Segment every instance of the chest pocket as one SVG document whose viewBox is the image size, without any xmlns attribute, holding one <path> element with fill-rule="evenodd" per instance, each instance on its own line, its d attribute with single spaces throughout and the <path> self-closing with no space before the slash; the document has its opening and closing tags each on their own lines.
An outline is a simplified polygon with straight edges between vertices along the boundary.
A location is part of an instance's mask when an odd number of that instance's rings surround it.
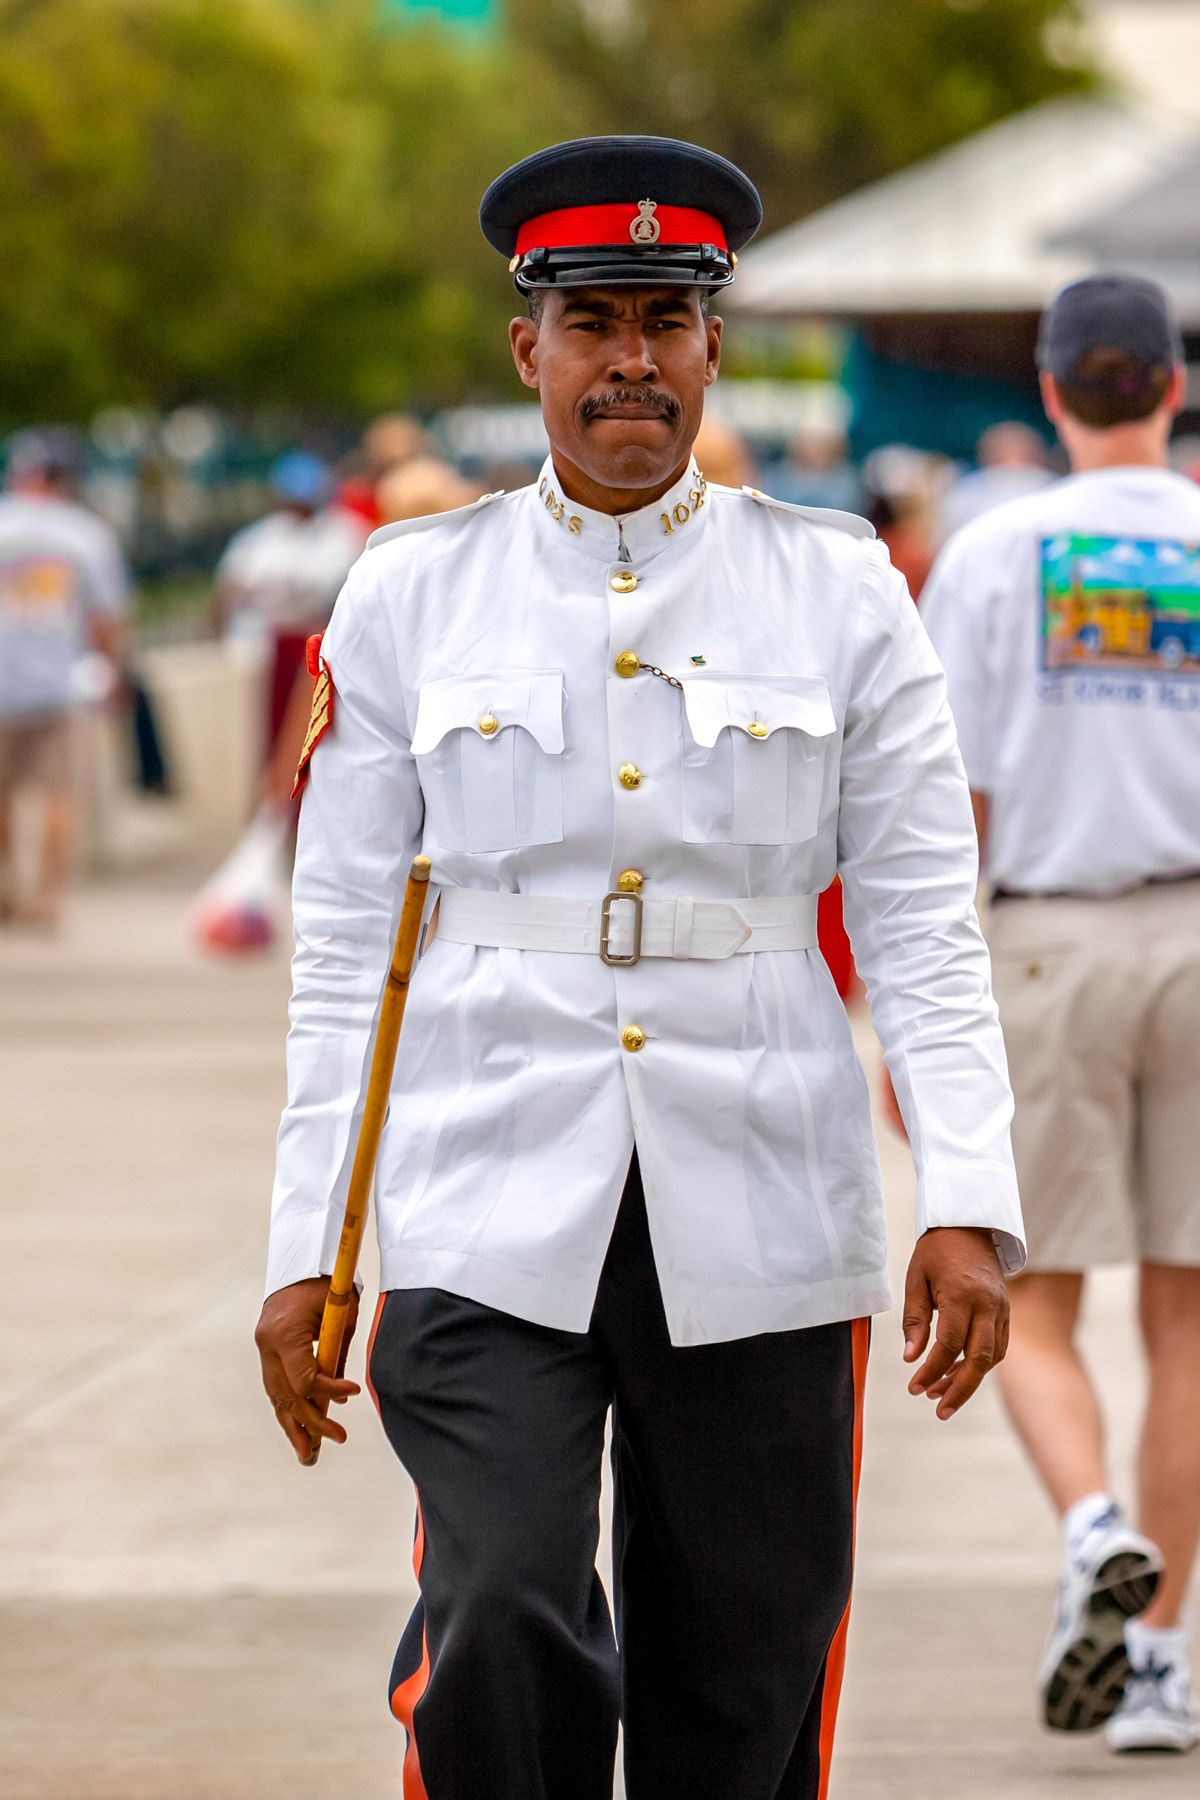
<svg viewBox="0 0 1200 1800">
<path fill-rule="evenodd" d="M 561 671 L 507 672 L 490 675 L 447 678 L 421 686 L 412 746 L 426 803 L 427 821 L 439 846 L 448 850 L 491 852 L 559 842 L 562 838 L 563 675 Z"/>
<path fill-rule="evenodd" d="M 816 834 L 836 723 L 827 683 L 818 677 L 767 676 L 730 679 L 694 677 L 684 680 L 685 716 L 682 759 L 683 817 L 682 835 L 685 842 L 775 845 L 802 843 Z"/>
</svg>

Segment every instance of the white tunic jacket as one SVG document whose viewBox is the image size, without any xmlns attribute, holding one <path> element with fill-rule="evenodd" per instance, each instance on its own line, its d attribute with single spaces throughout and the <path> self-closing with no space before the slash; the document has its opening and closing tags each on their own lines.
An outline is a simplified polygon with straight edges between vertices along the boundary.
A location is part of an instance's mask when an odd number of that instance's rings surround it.
<svg viewBox="0 0 1200 1800">
<path fill-rule="evenodd" d="M 377 1010 L 408 865 L 423 848 L 436 885 L 600 901 L 626 869 L 643 874 L 645 899 L 816 895 L 841 871 L 849 930 L 920 1172 L 917 1227 L 991 1227 L 1006 1269 L 1022 1265 L 1022 1227 L 1008 1137 L 1011 1101 L 987 958 L 973 910 L 977 859 L 969 800 L 941 672 L 904 584 L 862 520 L 783 507 L 751 493 L 705 486 L 694 469 L 658 503 L 618 521 L 561 500 L 549 462 L 540 486 L 375 535 L 342 592 L 322 650 L 337 690 L 334 723 L 315 751 L 300 821 L 294 890 L 294 992 L 271 1232 L 268 1291 L 332 1269 Z M 585 1330 L 631 1155 L 638 1148 L 655 1257 L 673 1342 L 694 1344 L 857 1317 L 889 1305 L 881 1186 L 867 1091 L 843 1008 L 819 950 L 762 951 L 713 961 L 654 959 L 615 969 L 594 956 L 433 940 L 413 981 L 375 1184 L 383 1288 L 436 1286 L 550 1327 Z M 683 683 L 616 670 L 627 649 Z M 622 1046 L 629 1024 L 646 1034 L 640 1051 Z M 631 788 L 617 774 L 630 763 L 642 778 Z"/>
</svg>

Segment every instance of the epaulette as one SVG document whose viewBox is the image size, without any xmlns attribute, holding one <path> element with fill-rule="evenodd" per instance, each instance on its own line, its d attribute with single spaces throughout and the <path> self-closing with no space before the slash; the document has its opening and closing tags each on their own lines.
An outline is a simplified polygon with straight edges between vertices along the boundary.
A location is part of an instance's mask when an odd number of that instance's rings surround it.
<svg viewBox="0 0 1200 1800">
<path fill-rule="evenodd" d="M 756 488 L 745 486 L 741 491 L 756 502 L 774 509 L 801 516 L 813 524 L 842 531 L 856 538 L 872 539 L 876 537 L 875 529 L 867 519 L 859 515 L 836 509 L 805 506 L 778 500 Z"/>
<path fill-rule="evenodd" d="M 495 501 L 506 496 L 506 490 L 497 490 L 463 506 L 442 512 L 399 521 L 378 528 L 369 536 L 365 548 L 369 550 L 401 536 L 432 528 L 476 512 Z"/>
</svg>

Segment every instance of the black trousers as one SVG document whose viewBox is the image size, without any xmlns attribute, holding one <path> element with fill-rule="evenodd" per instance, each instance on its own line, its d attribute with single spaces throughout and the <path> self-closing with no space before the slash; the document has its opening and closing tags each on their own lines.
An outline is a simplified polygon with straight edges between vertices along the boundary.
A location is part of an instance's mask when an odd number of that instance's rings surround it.
<svg viewBox="0 0 1200 1800">
<path fill-rule="evenodd" d="M 611 1800 L 618 1717 L 624 1725 L 627 1800 L 824 1800 L 851 1585 L 854 1504 L 868 1331 L 865 1320 L 699 1347 L 673 1348 L 666 1327 L 635 1158 L 586 1334 L 546 1329 L 436 1289 L 394 1290 L 380 1300 L 368 1369 L 388 1438 L 418 1488 L 416 1562 L 421 1598 L 399 1646 L 390 1683 L 392 1710 L 408 1729 L 404 1800 Z M 604 1429 L 613 1408 L 615 1638 L 595 1562 Z"/>
</svg>

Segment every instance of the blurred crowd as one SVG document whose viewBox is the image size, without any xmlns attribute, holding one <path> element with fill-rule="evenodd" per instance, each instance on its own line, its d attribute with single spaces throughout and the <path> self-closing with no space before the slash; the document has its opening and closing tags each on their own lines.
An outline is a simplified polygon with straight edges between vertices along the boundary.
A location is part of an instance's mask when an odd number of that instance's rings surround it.
<svg viewBox="0 0 1200 1800">
<path fill-rule="evenodd" d="M 471 437 L 495 443 L 498 431 L 447 430 L 445 416 L 429 425 L 401 412 L 376 418 L 349 449 L 301 441 L 266 459 L 202 409 L 183 409 L 153 429 L 133 415 L 103 414 L 88 434 L 57 427 L 27 429 L 8 440 L 0 514 L 0 919 L 52 927 L 59 918 L 75 832 L 68 738 L 70 717 L 82 707 L 108 703 L 124 715 L 136 781 L 145 791 L 166 792 L 171 779 L 150 695 L 138 677 L 134 609 L 139 580 L 192 566 L 198 595 L 181 627 L 184 636 L 256 643 L 265 663 L 261 801 L 290 830 L 290 789 L 308 721 L 313 669 L 305 648 L 327 622 L 340 586 L 373 529 L 465 505 L 486 493 L 534 481 L 542 458 L 538 435 L 511 431 L 517 452 L 500 457 L 477 453 Z M 830 419 L 811 422 L 785 442 L 747 436 L 716 411 L 706 419 L 695 451 L 710 482 L 754 486 L 792 505 L 853 511 L 868 516 L 916 599 L 946 539 L 992 506 L 1051 482 L 1061 471 L 1048 440 L 1019 421 L 998 421 L 983 434 L 972 467 L 897 443 L 852 461 L 846 433 Z M 11 841 L 14 796 L 31 787 L 41 811 L 40 848 L 23 883 L 17 879 Z M 1176 461 L 1189 474 L 1199 469 L 1194 446 L 1182 443 Z"/>
</svg>

